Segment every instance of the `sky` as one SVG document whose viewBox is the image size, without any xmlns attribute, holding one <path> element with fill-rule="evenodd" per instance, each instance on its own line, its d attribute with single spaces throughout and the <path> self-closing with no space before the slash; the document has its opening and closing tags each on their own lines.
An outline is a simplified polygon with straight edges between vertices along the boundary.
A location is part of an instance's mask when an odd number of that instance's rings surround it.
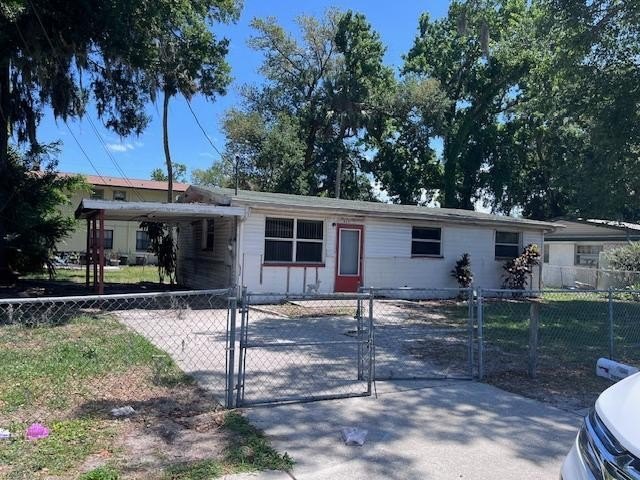
<svg viewBox="0 0 640 480">
<path fill-rule="evenodd" d="M 402 55 L 409 50 L 416 35 L 420 13 L 427 12 L 434 18 L 445 16 L 449 0 L 404 0 L 397 3 L 379 0 L 245 0 L 240 19 L 235 24 L 215 26 L 216 33 L 230 40 L 229 62 L 234 80 L 230 86 L 227 95 L 209 103 L 199 96 L 192 100 L 192 107 L 212 142 L 221 152 L 224 147 L 224 136 L 219 127 L 225 111 L 240 104 L 239 86 L 247 83 L 256 84 L 262 79 L 258 71 L 262 57 L 247 46 L 247 40 L 252 34 L 250 23 L 253 18 L 272 16 L 289 32 L 296 33 L 295 18 L 302 14 L 321 16 L 327 9 L 332 7 L 364 13 L 387 47 L 385 61 L 398 69 L 402 63 Z M 67 125 L 61 120 L 56 120 L 47 111 L 39 129 L 40 142 L 62 141 L 59 171 L 108 176 L 121 176 L 120 170 L 129 178 L 149 178 L 152 169 L 164 166 L 161 123 L 161 104 L 148 106 L 148 114 L 153 118 L 146 130 L 139 136 L 121 138 L 102 126 L 91 106 L 88 111 L 88 117 L 81 120 L 70 120 Z M 198 168 L 207 168 L 219 160 L 219 156 L 198 126 L 183 97 L 175 97 L 170 105 L 169 128 L 170 147 L 173 161 L 186 164 L 189 172 Z M 99 134 L 91 128 L 94 124 Z"/>
</svg>

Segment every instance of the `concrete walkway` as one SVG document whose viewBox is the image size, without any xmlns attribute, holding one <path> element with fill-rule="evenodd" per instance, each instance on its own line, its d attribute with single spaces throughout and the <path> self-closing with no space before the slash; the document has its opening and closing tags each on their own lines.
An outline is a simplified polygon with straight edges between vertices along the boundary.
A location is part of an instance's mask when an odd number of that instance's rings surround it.
<svg viewBox="0 0 640 480">
<path fill-rule="evenodd" d="M 297 464 L 290 474 L 279 472 L 267 472 L 256 475 L 228 477 L 232 479 L 276 480 L 407 479 L 557 479 L 564 455 L 569 451 L 581 420 L 580 416 L 480 383 L 459 381 L 434 381 L 430 382 L 377 382 L 378 397 L 358 398 L 302 404 L 247 409 L 248 418 L 269 436 L 275 448 L 292 456 Z M 362 447 L 348 447 L 341 442 L 339 430 L 344 426 L 357 426 L 368 430 L 367 443 Z"/>
</svg>

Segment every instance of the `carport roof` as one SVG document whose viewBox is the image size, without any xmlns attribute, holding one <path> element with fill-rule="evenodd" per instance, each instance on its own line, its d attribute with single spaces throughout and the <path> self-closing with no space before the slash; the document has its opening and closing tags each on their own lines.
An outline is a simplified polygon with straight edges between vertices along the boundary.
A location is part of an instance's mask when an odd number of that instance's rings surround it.
<svg viewBox="0 0 640 480">
<path fill-rule="evenodd" d="M 93 218 L 100 211 L 104 211 L 104 219 L 109 220 L 140 221 L 150 221 L 167 222 L 185 220 L 190 220 L 220 216 L 243 216 L 245 209 L 241 207 L 223 206 L 198 203 L 172 203 L 150 202 L 131 202 L 89 199 L 83 199 L 75 212 L 75 217 L 79 219 Z"/>
</svg>

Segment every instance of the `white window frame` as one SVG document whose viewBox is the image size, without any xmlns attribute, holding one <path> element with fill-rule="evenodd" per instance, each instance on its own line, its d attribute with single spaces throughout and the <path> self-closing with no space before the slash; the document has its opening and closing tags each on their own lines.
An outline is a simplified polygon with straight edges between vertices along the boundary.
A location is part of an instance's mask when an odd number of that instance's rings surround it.
<svg viewBox="0 0 640 480">
<path fill-rule="evenodd" d="M 594 244 L 574 244 L 574 266 L 578 267 L 589 268 L 599 268 L 599 260 L 600 254 L 604 249 L 602 245 Z M 579 247 L 595 247 L 600 249 L 597 253 L 578 253 Z M 583 264 L 578 262 L 579 257 L 586 257 L 595 258 L 595 264 Z"/>
<path fill-rule="evenodd" d="M 136 252 L 147 252 L 150 246 L 150 239 L 147 231 L 145 230 L 136 230 Z M 147 238 L 147 244 L 148 244 L 146 249 L 139 249 L 138 246 L 138 233 L 142 233 L 146 234 Z"/>
<path fill-rule="evenodd" d="M 520 253 L 522 249 L 522 232 L 515 231 L 509 230 L 494 230 L 494 254 L 495 260 L 509 260 L 517 257 Z M 517 253 L 515 257 L 505 256 L 498 256 L 495 251 L 497 246 L 517 246 Z M 505 243 L 497 241 L 497 237 L 498 233 L 503 233 L 518 234 L 518 240 L 517 244 L 513 243 Z"/>
<path fill-rule="evenodd" d="M 104 189 L 100 189 L 92 188 L 91 194 L 90 198 L 92 199 L 103 200 L 105 191 Z"/>
<path fill-rule="evenodd" d="M 289 264 L 293 265 L 298 264 L 321 265 L 324 264 L 325 256 L 325 243 L 327 230 L 326 223 L 323 219 L 267 215 L 264 222 L 265 230 L 263 248 L 266 256 L 266 242 L 270 240 L 273 241 L 286 241 L 292 243 L 292 261 L 287 261 L 267 260 L 263 258 L 264 265 L 275 264 Z M 269 219 L 289 220 L 293 220 L 293 237 L 266 237 L 266 224 Z M 321 240 L 315 239 L 297 239 L 297 233 L 298 221 L 303 221 L 318 222 L 322 223 L 322 231 L 323 237 Z M 306 243 L 314 243 L 321 244 L 321 257 L 320 261 L 297 261 L 297 242 Z"/>
<path fill-rule="evenodd" d="M 411 237 L 410 256 L 413 258 L 443 258 L 443 234 L 444 230 L 442 226 L 438 225 L 411 225 Z M 432 243 L 438 243 L 440 247 L 439 250 L 439 254 L 413 254 L 413 242 Z M 440 240 L 428 239 L 419 239 L 413 237 L 413 228 L 431 229 L 436 230 L 440 230 Z"/>
<path fill-rule="evenodd" d="M 127 192 L 126 190 L 118 189 L 117 190 L 113 190 L 112 197 L 114 201 L 127 201 Z M 125 196 L 124 197 L 123 199 L 116 199 L 116 193 L 121 193 Z"/>
</svg>

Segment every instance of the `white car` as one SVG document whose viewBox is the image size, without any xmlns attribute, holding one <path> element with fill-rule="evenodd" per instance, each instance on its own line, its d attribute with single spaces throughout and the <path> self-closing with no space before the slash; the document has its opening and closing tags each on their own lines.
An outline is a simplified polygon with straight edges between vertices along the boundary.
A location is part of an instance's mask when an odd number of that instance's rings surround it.
<svg viewBox="0 0 640 480">
<path fill-rule="evenodd" d="M 603 392 L 596 402 L 595 409 L 586 417 L 573 446 L 563 464 L 560 480 L 640 480 L 640 373 L 626 378 L 615 384 Z"/>
</svg>

